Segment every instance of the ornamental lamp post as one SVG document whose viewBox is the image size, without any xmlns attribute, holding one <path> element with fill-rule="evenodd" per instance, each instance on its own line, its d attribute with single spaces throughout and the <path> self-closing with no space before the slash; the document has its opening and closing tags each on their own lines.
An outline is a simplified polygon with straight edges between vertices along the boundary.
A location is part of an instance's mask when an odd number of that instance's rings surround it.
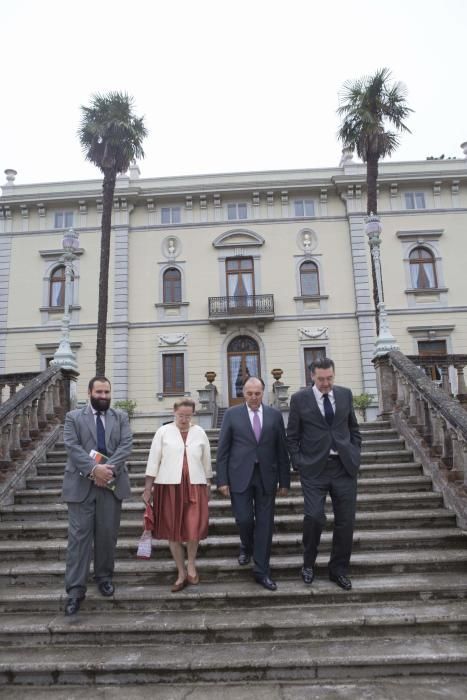
<svg viewBox="0 0 467 700">
<path fill-rule="evenodd" d="M 378 357 L 386 354 L 390 351 L 400 349 L 396 341 L 389 328 L 388 316 L 385 305 L 382 281 L 381 260 L 380 256 L 381 236 L 382 228 L 379 217 L 370 213 L 366 220 L 365 231 L 367 235 L 371 254 L 374 265 L 378 302 L 379 333 L 375 343 L 375 347 L 373 356 Z"/>
<path fill-rule="evenodd" d="M 78 367 L 76 356 L 72 350 L 69 342 L 71 317 L 72 291 L 73 262 L 76 258 L 76 252 L 79 247 L 79 239 L 78 234 L 71 228 L 65 232 L 62 241 L 62 245 L 64 252 L 59 261 L 65 265 L 65 283 L 64 306 L 64 313 L 61 326 L 61 338 L 59 346 L 51 363 L 57 365 L 66 370 L 77 371 Z"/>
</svg>

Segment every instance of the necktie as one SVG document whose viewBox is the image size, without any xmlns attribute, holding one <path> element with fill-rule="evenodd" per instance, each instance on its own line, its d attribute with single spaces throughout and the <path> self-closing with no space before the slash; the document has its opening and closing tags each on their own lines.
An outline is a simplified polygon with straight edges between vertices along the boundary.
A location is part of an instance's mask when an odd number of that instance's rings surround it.
<svg viewBox="0 0 467 700">
<path fill-rule="evenodd" d="M 259 442 L 261 434 L 261 423 L 258 411 L 254 411 L 253 420 L 253 429 L 257 442 Z"/>
<path fill-rule="evenodd" d="M 105 435 L 105 429 L 101 417 L 101 413 L 97 411 L 96 416 L 96 424 L 97 446 L 97 451 L 105 455 L 107 454 L 106 448 Z"/>
<path fill-rule="evenodd" d="M 329 426 L 332 426 L 334 418 L 334 413 L 331 402 L 327 393 L 323 394 L 323 402 L 325 418 Z"/>
</svg>

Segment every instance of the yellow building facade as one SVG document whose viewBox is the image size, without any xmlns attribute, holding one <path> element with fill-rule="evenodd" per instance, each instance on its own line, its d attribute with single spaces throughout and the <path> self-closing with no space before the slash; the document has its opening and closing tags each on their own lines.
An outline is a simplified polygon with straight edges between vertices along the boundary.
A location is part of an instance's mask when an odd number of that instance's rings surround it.
<svg viewBox="0 0 467 700">
<path fill-rule="evenodd" d="M 330 356 L 336 362 L 337 380 L 357 393 L 377 394 L 372 362 L 375 334 L 369 246 L 365 232 L 366 169 L 346 154 L 337 168 L 142 179 L 137 164 L 116 181 L 113 216 L 106 371 L 113 383 L 113 398 L 137 401 L 138 426 L 152 428 L 166 419 L 175 396 L 190 395 L 197 400 L 197 390 L 206 385 L 205 371 L 215 371 L 219 406 L 236 403 L 242 377 L 260 373 L 266 383 L 266 400 L 271 401 L 272 369 L 280 368 L 290 393 L 308 383 L 307 364 L 320 353 Z M 65 282 L 61 243 L 64 231 L 72 226 L 79 236 L 79 247 L 73 268 L 70 340 L 79 368 L 78 398 L 85 399 L 87 379 L 94 374 L 102 197 L 100 180 L 22 185 L 14 170 L 8 170 L 0 201 L 0 373 L 44 370 L 60 342 Z M 382 227 L 381 261 L 385 299 L 391 331 L 405 354 L 464 353 L 467 346 L 467 282 L 464 269 L 467 223 L 467 158 L 380 164 L 378 210 Z"/>
</svg>

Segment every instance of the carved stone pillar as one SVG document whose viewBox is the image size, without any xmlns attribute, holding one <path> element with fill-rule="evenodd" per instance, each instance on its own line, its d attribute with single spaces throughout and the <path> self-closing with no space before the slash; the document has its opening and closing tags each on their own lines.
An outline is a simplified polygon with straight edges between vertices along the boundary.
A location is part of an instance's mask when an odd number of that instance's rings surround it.
<svg viewBox="0 0 467 700">
<path fill-rule="evenodd" d="M 22 417 L 19 412 L 14 418 L 12 428 L 10 444 L 10 454 L 12 458 L 18 457 L 21 453 L 21 440 L 20 442 L 22 423 Z"/>
<path fill-rule="evenodd" d="M 32 441 L 30 434 L 29 426 L 30 418 L 30 406 L 26 406 L 22 411 L 21 420 L 21 425 L 20 442 L 22 448 L 28 447 Z"/>
<path fill-rule="evenodd" d="M 51 384 L 46 390 L 46 413 L 48 421 L 53 421 L 55 417 L 54 406 L 54 388 Z"/>
<path fill-rule="evenodd" d="M 382 419 L 387 420 L 394 410 L 395 406 L 395 398 L 397 395 L 397 391 L 393 369 L 389 362 L 389 357 L 386 355 L 376 357 L 373 361 L 375 368 L 378 393 L 379 403 L 379 412 Z"/>
<path fill-rule="evenodd" d="M 45 390 L 40 396 L 38 402 L 38 425 L 41 430 L 46 428 L 48 422 L 47 419 L 47 391 Z"/>
<path fill-rule="evenodd" d="M 12 428 L 11 424 L 7 424 L 3 426 L 1 433 L 0 453 L 1 465 L 4 466 L 8 466 L 11 462 L 10 448 L 10 444 Z"/>
<path fill-rule="evenodd" d="M 38 437 L 40 433 L 38 422 L 38 407 L 39 399 L 35 398 L 32 402 L 30 415 L 29 426 L 29 431 L 32 438 Z"/>
</svg>

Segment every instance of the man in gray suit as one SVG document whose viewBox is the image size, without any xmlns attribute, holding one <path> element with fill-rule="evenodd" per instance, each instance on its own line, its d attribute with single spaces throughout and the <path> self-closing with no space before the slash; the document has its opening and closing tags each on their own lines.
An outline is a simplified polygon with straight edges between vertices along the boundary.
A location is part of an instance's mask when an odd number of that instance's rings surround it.
<svg viewBox="0 0 467 700">
<path fill-rule="evenodd" d="M 64 427 L 64 442 L 68 457 L 63 481 L 62 498 L 67 503 L 69 520 L 65 582 L 68 598 L 65 609 L 65 615 L 73 615 L 77 613 L 85 596 L 94 541 L 94 578 L 102 596 L 112 596 L 115 590 L 112 581 L 116 543 L 120 524 L 121 501 L 131 495 L 128 473 L 125 463 L 132 451 L 132 437 L 127 412 L 110 409 L 111 385 L 107 377 L 97 376 L 90 380 L 88 387 L 89 402 L 86 407 L 69 412 L 66 416 Z M 89 455 L 93 449 L 106 457 L 106 461 L 99 464 Z"/>
<path fill-rule="evenodd" d="M 219 491 L 226 497 L 230 496 L 234 515 L 239 529 L 241 544 L 238 560 L 240 565 L 249 564 L 252 554 L 254 561 L 253 573 L 256 581 L 268 590 L 276 590 L 277 586 L 270 576 L 269 564 L 273 532 L 274 510 L 276 491 L 279 483 L 279 495 L 286 496 L 290 485 L 290 467 L 286 444 L 285 430 L 281 413 L 276 409 L 263 404 L 264 382 L 257 377 L 248 377 L 243 387 L 245 403 L 228 409 L 223 417 L 217 452 L 217 482 Z"/>
<path fill-rule="evenodd" d="M 331 557 L 329 563 L 329 578 L 346 591 L 353 587 L 348 574 L 352 546 L 357 490 L 357 475 L 360 464 L 361 437 L 353 406 L 352 394 L 349 389 L 334 385 L 334 362 L 329 358 L 319 358 L 310 366 L 313 385 L 294 394 L 291 399 L 287 432 L 289 450 L 294 468 L 299 472 L 304 498 L 304 515 L 303 532 L 304 560 L 301 574 L 305 584 L 311 584 L 314 577 L 314 567 L 322 530 L 326 521 L 325 510 L 325 500 L 328 492 L 331 496 L 334 514 L 334 524 Z"/>
</svg>

